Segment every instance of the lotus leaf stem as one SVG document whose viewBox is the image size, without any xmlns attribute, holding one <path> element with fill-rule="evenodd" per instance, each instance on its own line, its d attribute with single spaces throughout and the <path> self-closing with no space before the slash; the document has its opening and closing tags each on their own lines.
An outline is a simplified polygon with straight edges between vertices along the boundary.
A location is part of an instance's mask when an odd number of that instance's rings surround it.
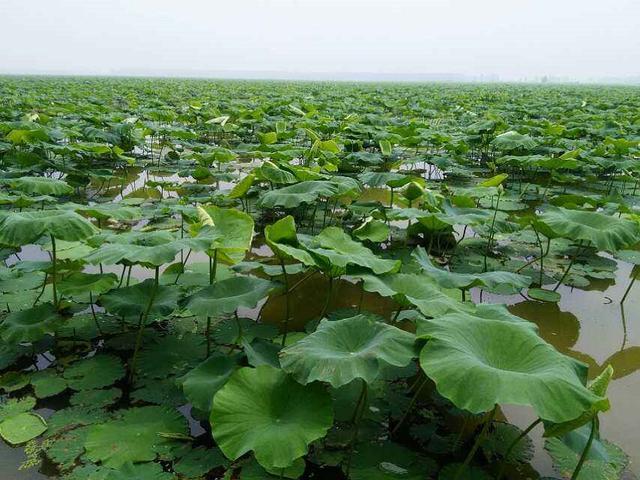
<svg viewBox="0 0 640 480">
<path fill-rule="evenodd" d="M 532 431 L 542 420 L 539 418 L 533 422 L 514 439 L 506 450 L 502 460 L 500 469 L 496 478 L 496 480 L 500 480 L 502 477 L 507 464 L 509 456 L 518 443 Z"/>
<path fill-rule="evenodd" d="M 453 476 L 453 480 L 458 480 L 475 455 L 478 449 L 495 417 L 497 410 L 497 404 L 491 411 L 488 418 L 485 422 L 480 432 L 476 438 L 473 446 L 463 462 L 458 468 L 454 477 Z"/>
<path fill-rule="evenodd" d="M 591 424 L 591 431 L 589 437 L 578 462 L 571 477 L 571 480 L 576 480 L 578 477 L 591 448 L 594 438 L 599 426 L 599 421 L 597 415 L 593 417 Z"/>
</svg>

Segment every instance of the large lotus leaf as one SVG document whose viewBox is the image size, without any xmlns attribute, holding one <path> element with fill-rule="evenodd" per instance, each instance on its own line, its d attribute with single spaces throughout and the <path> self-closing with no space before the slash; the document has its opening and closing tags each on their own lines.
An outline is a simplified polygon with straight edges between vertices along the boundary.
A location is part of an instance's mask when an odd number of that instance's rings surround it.
<svg viewBox="0 0 640 480">
<path fill-rule="evenodd" d="M 47 177 L 39 177 L 23 176 L 10 182 L 12 188 L 29 194 L 48 195 L 67 195 L 73 193 L 73 188 L 64 181 Z"/>
<path fill-rule="evenodd" d="M 274 286 L 272 282 L 257 277 L 237 276 L 216 282 L 212 285 L 204 288 L 187 298 L 186 305 L 187 309 L 196 315 L 214 317 L 234 313 L 239 307 L 254 308 L 260 300 L 266 297 Z"/>
<path fill-rule="evenodd" d="M 435 383 L 440 394 L 451 401 L 458 407 L 477 414 L 491 410 L 496 404 L 512 404 L 532 406 L 540 418 L 554 422 L 562 422 L 574 419 L 597 404 L 605 404 L 607 400 L 592 393 L 585 386 L 587 366 L 558 352 L 550 345 L 540 338 L 534 330 L 516 322 L 480 318 L 465 314 L 455 313 L 433 320 L 423 320 L 418 323 L 418 335 L 428 340 L 420 355 L 420 366 Z"/>
<path fill-rule="evenodd" d="M 0 423 L 0 436 L 9 443 L 13 445 L 24 443 L 40 435 L 48 428 L 43 418 L 36 414 L 32 413 L 21 413 L 3 420 Z"/>
<path fill-rule="evenodd" d="M 337 388 L 359 378 L 370 384 L 379 377 L 381 370 L 389 366 L 404 367 L 410 363 L 415 354 L 415 335 L 384 323 L 365 315 L 358 315 L 353 317 L 335 321 L 322 320 L 316 331 L 283 350 L 280 355 L 282 368 L 304 385 L 317 380 L 330 383 L 333 387 Z"/>
<path fill-rule="evenodd" d="M 294 218 L 289 215 L 274 223 L 265 227 L 264 232 L 265 241 L 275 254 L 282 259 L 293 259 L 308 266 L 314 266 L 315 262 L 311 254 L 304 249 L 298 240 Z"/>
<path fill-rule="evenodd" d="M 593 441 L 577 480 L 617 480 L 625 469 L 629 460 L 627 456 L 619 447 L 596 436 Z M 561 437 L 546 439 L 545 448 L 553 459 L 554 468 L 562 475 L 569 478 L 575 469 L 588 440 L 591 430 L 591 425 L 586 425 Z"/>
<path fill-rule="evenodd" d="M 74 390 L 85 390 L 105 387 L 111 385 L 116 381 L 124 376 L 125 370 L 119 358 L 112 355 L 101 354 L 74 363 L 65 369 L 63 376 L 67 381 L 69 387 Z"/>
<path fill-rule="evenodd" d="M 58 285 L 58 290 L 62 295 L 69 296 L 75 299 L 86 298 L 90 291 L 95 297 L 109 290 L 118 283 L 118 276 L 112 273 L 104 274 L 89 274 L 82 272 L 74 272 L 63 279 Z"/>
<path fill-rule="evenodd" d="M 398 260 L 391 260 L 378 258 L 372 251 L 353 239 L 339 227 L 328 227 L 310 241 L 306 248 L 320 260 L 316 263 L 324 264 L 325 269 L 332 270 L 336 268 L 342 271 L 346 269 L 347 265 L 353 265 L 367 268 L 378 274 L 393 272 L 400 270 L 401 262 Z"/>
<path fill-rule="evenodd" d="M 492 290 L 499 286 L 508 286 L 516 290 L 520 290 L 529 286 L 531 281 L 528 277 L 510 272 L 498 271 L 471 274 L 451 272 L 437 268 L 432 263 L 425 249 L 419 247 L 414 250 L 412 256 L 416 260 L 422 269 L 443 288 L 449 288 L 468 289 L 479 286 Z"/>
<path fill-rule="evenodd" d="M 444 292 L 433 280 L 426 276 L 415 274 L 393 274 L 384 276 L 366 275 L 357 275 L 362 281 L 364 290 L 377 293 L 385 297 L 391 297 L 403 306 L 413 305 L 424 315 L 435 318 L 450 312 L 468 312 L 473 310 L 473 306 L 467 303 L 463 303 Z"/>
<path fill-rule="evenodd" d="M 38 211 L 14 212 L 8 213 L 3 211 L 0 215 L 0 244 L 12 246 L 19 246 L 32 243 L 44 235 L 51 235 L 57 239 L 69 241 L 79 241 L 95 235 L 99 230 L 83 217 L 74 212 L 67 210 L 40 210 Z"/>
<path fill-rule="evenodd" d="M 154 460 L 158 454 L 175 443 L 175 438 L 189 434 L 186 419 L 175 409 L 157 406 L 148 406 L 126 410 L 120 418 L 90 427 L 85 444 L 86 456 L 90 461 L 99 462 L 108 467 L 117 468 L 128 462 L 142 462 Z"/>
<path fill-rule="evenodd" d="M 100 302 L 109 313 L 122 316 L 139 316 L 145 312 L 150 304 L 149 317 L 160 317 L 165 316 L 173 312 L 176 307 L 179 296 L 179 290 L 176 286 L 156 285 L 154 279 L 147 279 L 147 280 L 129 287 L 125 287 L 112 290 L 100 297 Z"/>
<path fill-rule="evenodd" d="M 640 226 L 635 222 L 613 216 L 591 211 L 571 210 L 559 207 L 550 207 L 538 217 L 538 222 L 545 226 L 559 236 L 574 241 L 583 241 L 601 250 L 613 252 L 635 244 L 640 241 Z"/>
<path fill-rule="evenodd" d="M 230 378 L 226 385 L 215 395 L 210 419 L 212 427 L 212 434 L 219 447 L 228 458 L 235 460 L 252 450 L 258 462 L 266 468 L 287 468 L 297 459 L 306 454 L 309 443 L 324 436 L 333 423 L 333 416 L 330 396 L 321 384 L 313 384 L 302 386 L 280 370 L 266 365 L 255 368 L 243 368 L 236 371 Z"/>
<path fill-rule="evenodd" d="M 12 312 L 5 317 L 0 324 L 0 336 L 5 340 L 12 343 L 29 342 L 34 342 L 40 340 L 48 333 L 53 332 L 62 320 L 56 311 L 53 305 L 49 303 L 44 303 L 34 307 L 24 310 Z"/>
<path fill-rule="evenodd" d="M 218 353 L 214 354 L 178 380 L 181 384 L 187 399 L 198 409 L 207 413 L 210 409 L 214 394 L 224 385 L 229 377 L 237 367 L 237 362 L 229 356 Z"/>
<path fill-rule="evenodd" d="M 537 145 L 536 141 L 528 135 L 513 131 L 508 131 L 497 136 L 491 143 L 496 148 L 503 151 L 509 151 L 518 149 L 529 150 L 533 148 Z"/>
<path fill-rule="evenodd" d="M 330 197 L 334 195 L 338 192 L 338 186 L 332 182 L 326 181 L 305 181 L 279 189 L 266 192 L 262 197 L 259 204 L 264 208 L 274 208 L 279 207 L 289 209 L 294 208 L 304 203 L 309 204 L 316 202 L 321 197 Z"/>
<path fill-rule="evenodd" d="M 204 226 L 198 236 L 206 242 L 204 250 L 217 250 L 219 257 L 229 263 L 237 263 L 243 259 L 246 251 L 250 249 L 253 236 L 254 222 L 251 216 L 238 210 L 222 208 L 212 205 L 208 206 L 198 207 L 199 217 Z"/>
</svg>

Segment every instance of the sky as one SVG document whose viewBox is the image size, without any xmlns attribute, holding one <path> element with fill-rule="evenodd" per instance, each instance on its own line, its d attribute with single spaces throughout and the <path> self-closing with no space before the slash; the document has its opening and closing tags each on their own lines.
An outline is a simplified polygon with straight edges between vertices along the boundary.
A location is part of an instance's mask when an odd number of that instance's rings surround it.
<svg viewBox="0 0 640 480">
<path fill-rule="evenodd" d="M 211 76 L 263 76 L 318 77 L 356 77 L 362 74 L 383 78 L 439 75 L 518 80 L 548 77 L 581 80 L 634 77 L 640 79 L 640 0 L 225 0 L 0 0 L 0 73 L 22 73 Z"/>
</svg>

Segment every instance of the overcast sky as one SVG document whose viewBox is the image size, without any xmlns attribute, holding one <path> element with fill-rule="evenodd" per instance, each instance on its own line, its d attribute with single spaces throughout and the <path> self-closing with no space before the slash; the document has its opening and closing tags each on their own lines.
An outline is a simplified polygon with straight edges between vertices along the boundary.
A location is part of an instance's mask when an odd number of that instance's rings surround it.
<svg viewBox="0 0 640 480">
<path fill-rule="evenodd" d="M 498 75 L 505 80 L 546 75 L 579 79 L 640 76 L 640 0 L 180 0 L 0 0 L 0 73 L 155 74 L 199 75 L 214 72 L 276 72 L 307 74 L 316 72 L 347 73 Z"/>
</svg>

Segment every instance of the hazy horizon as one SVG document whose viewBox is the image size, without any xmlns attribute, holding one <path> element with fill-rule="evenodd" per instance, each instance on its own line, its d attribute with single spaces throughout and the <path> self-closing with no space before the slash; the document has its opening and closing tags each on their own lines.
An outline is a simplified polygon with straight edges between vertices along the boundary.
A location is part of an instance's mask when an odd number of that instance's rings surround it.
<svg viewBox="0 0 640 480">
<path fill-rule="evenodd" d="M 629 0 L 598 1 L 594 0 L 538 0 L 473 2 L 469 0 L 397 0 L 393 2 L 377 0 L 240 0 L 224 4 L 185 0 L 177 4 L 166 0 L 47 0 L 0 0 L 0 11 L 4 20 L 0 38 L 7 47 L 0 51 L 0 74 L 23 74 L 151 76 L 391 81 L 535 81 L 547 76 L 551 81 L 588 82 L 601 81 L 640 82 L 640 37 L 637 33 L 640 2 Z"/>
</svg>

